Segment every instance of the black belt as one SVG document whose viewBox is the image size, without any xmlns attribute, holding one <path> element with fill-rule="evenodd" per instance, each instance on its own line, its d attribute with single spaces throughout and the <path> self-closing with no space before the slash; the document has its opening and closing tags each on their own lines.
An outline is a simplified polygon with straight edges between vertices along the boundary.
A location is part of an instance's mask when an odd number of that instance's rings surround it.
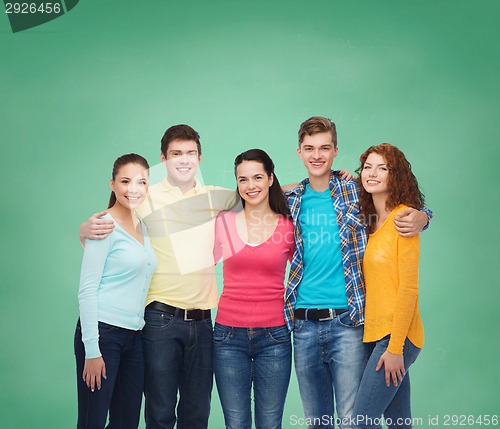
<svg viewBox="0 0 500 429">
<path fill-rule="evenodd" d="M 331 320 L 337 316 L 349 310 L 345 309 L 325 309 L 303 308 L 299 308 L 295 310 L 295 318 L 302 320 L 311 320 L 322 321 Z"/>
<path fill-rule="evenodd" d="M 151 309 L 152 309 L 168 313 L 176 317 L 183 318 L 184 321 L 196 321 L 209 318 L 211 317 L 211 310 L 191 309 L 183 309 L 168 305 L 157 301 L 153 301 L 145 307 Z"/>
</svg>

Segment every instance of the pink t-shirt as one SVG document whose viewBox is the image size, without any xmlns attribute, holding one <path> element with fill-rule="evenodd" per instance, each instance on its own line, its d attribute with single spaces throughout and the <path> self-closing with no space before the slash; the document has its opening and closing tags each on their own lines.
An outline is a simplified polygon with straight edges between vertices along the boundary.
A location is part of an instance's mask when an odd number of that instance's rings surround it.
<svg viewBox="0 0 500 429">
<path fill-rule="evenodd" d="M 249 328 L 259 328 L 280 326 L 285 324 L 284 315 L 284 280 L 287 260 L 291 261 L 295 246 L 293 231 L 293 223 L 284 216 L 280 216 L 275 231 L 266 241 L 256 246 L 245 244 L 239 236 L 236 227 L 236 214 L 232 212 L 224 212 L 218 215 L 216 222 L 214 254 L 215 262 L 224 259 L 223 270 L 224 284 L 217 311 L 216 322 L 227 326 Z"/>
</svg>

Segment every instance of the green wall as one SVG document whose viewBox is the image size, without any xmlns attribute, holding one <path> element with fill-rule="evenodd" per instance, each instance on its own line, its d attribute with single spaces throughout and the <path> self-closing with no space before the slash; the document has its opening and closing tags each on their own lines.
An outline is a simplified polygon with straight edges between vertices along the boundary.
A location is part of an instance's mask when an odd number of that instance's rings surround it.
<svg viewBox="0 0 500 429">
<path fill-rule="evenodd" d="M 111 165 L 116 157 L 134 150 L 158 164 L 161 135 L 170 124 L 188 123 L 201 133 L 204 152 L 201 170 L 205 183 L 233 187 L 232 162 L 237 153 L 256 146 L 267 150 L 275 160 L 281 183 L 296 182 L 306 174 L 295 152 L 297 126 L 311 115 L 330 116 L 338 125 L 340 151 L 335 165 L 355 171 L 359 154 L 370 145 L 388 141 L 402 149 L 412 163 L 435 217 L 430 230 L 422 235 L 420 307 L 426 330 L 426 346 L 411 372 L 414 417 L 423 418 L 423 427 L 444 427 L 445 415 L 478 415 L 499 413 L 498 326 L 499 281 L 497 276 L 499 229 L 498 174 L 494 169 L 498 159 L 500 32 L 498 22 L 500 7 L 496 1 L 431 0 L 408 2 L 391 0 L 243 1 L 100 1 L 81 1 L 71 12 L 38 27 L 13 34 L 6 16 L 0 17 L 0 135 L 2 162 L 0 322 L 0 428 L 10 429 L 75 427 L 76 395 L 72 338 L 78 313 L 77 292 L 82 251 L 77 238 L 78 223 L 106 206 Z M 284 428 L 294 428 L 291 415 L 303 416 L 297 385 L 293 377 L 285 409 Z M 220 406 L 215 392 L 209 428 L 217 429 L 223 426 Z M 439 416 L 439 424 L 428 424 L 428 416 Z"/>
</svg>

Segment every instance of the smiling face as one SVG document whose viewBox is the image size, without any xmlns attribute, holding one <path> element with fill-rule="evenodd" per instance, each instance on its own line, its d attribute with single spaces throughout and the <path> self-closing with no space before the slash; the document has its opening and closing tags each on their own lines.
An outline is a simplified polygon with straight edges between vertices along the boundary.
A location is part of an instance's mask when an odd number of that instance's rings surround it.
<svg viewBox="0 0 500 429">
<path fill-rule="evenodd" d="M 198 150 L 198 146 L 196 142 L 191 140 L 175 140 L 169 143 L 166 154 L 161 153 L 161 161 L 165 164 L 167 171 L 167 179 L 170 184 L 178 187 L 184 191 L 193 187 L 195 182 L 195 177 L 199 164 L 201 160 L 201 156 Z"/>
<path fill-rule="evenodd" d="M 236 167 L 236 177 L 239 194 L 246 204 L 254 206 L 261 205 L 262 203 L 269 204 L 269 189 L 273 182 L 273 175 L 269 176 L 266 172 L 263 165 L 256 161 L 243 161 Z"/>
<path fill-rule="evenodd" d="M 382 156 L 372 151 L 368 156 L 363 166 L 361 173 L 361 179 L 363 187 L 367 192 L 373 195 L 376 194 L 381 195 L 385 194 L 388 195 L 388 190 L 389 172 L 386 161 Z"/>
<path fill-rule="evenodd" d="M 297 151 L 298 155 L 302 160 L 307 170 L 310 179 L 321 180 L 325 180 L 328 182 L 333 161 L 337 155 L 338 149 L 334 147 L 332 140 L 332 136 L 330 132 L 323 132 L 310 135 L 306 135 Z"/>
<path fill-rule="evenodd" d="M 110 181 L 110 188 L 115 193 L 116 199 L 116 203 L 130 210 L 134 210 L 144 199 L 147 193 L 148 187 L 148 170 L 142 165 L 135 163 L 129 163 L 120 167 L 114 179 Z"/>
</svg>

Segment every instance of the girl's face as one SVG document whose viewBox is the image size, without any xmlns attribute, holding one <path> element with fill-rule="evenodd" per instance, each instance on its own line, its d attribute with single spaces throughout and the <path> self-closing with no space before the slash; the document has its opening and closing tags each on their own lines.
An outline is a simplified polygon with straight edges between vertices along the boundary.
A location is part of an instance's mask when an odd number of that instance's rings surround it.
<svg viewBox="0 0 500 429">
<path fill-rule="evenodd" d="M 111 180 L 110 185 L 111 190 L 115 193 L 117 202 L 115 203 L 133 211 L 143 201 L 147 193 L 148 187 L 148 170 L 140 164 L 133 163 L 129 163 L 120 168 L 114 180 Z"/>
<path fill-rule="evenodd" d="M 362 184 L 365 190 L 373 195 L 376 194 L 388 194 L 388 189 L 389 171 L 385 160 L 381 155 L 372 152 L 368 156 L 363 166 L 361 177 Z"/>
<path fill-rule="evenodd" d="M 269 189 L 273 182 L 273 177 L 267 174 L 262 164 L 256 161 L 244 161 L 236 167 L 236 177 L 239 194 L 246 204 L 257 206 L 263 202 L 269 200 Z"/>
</svg>

